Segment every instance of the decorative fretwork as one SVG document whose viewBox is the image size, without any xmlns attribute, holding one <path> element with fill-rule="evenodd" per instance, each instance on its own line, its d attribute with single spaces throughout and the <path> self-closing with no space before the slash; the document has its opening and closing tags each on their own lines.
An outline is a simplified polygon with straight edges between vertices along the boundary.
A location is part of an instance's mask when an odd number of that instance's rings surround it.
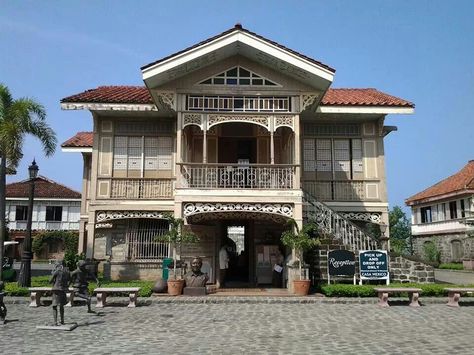
<svg viewBox="0 0 474 355">
<path fill-rule="evenodd" d="M 175 111 L 176 110 L 175 99 L 175 93 L 173 92 L 157 92 L 156 94 L 160 102 L 162 110 L 163 109 L 171 110 Z"/>
<path fill-rule="evenodd" d="M 238 220 L 243 218 L 247 220 L 270 221 L 280 224 L 285 224 L 287 221 L 289 219 L 280 215 L 273 214 L 245 212 L 238 211 L 240 212 L 225 212 L 203 213 L 187 217 L 188 223 L 194 224 L 198 224 L 202 222 L 216 220 Z"/>
<path fill-rule="evenodd" d="M 275 126 L 274 128 L 275 130 L 280 127 L 285 126 L 291 128 L 293 131 L 294 129 L 294 124 L 295 116 L 291 115 L 277 115 L 279 116 L 275 116 Z"/>
<path fill-rule="evenodd" d="M 212 114 L 208 116 L 208 126 L 209 128 L 213 126 L 221 123 L 232 122 L 240 122 L 253 123 L 265 127 L 269 131 L 269 124 L 270 116 L 263 116 L 233 115 L 220 115 Z"/>
<path fill-rule="evenodd" d="M 199 126 L 202 130 L 202 114 L 190 113 L 184 113 L 183 116 L 183 128 L 189 125 L 194 125 Z"/>
<path fill-rule="evenodd" d="M 333 210 L 326 205 L 318 201 L 311 195 L 304 191 L 303 199 L 304 203 L 303 214 L 305 220 L 315 223 L 319 228 L 321 232 L 327 235 L 340 240 L 353 251 L 364 250 L 373 250 L 378 248 L 378 241 L 365 232 L 359 227 L 347 219 L 341 214 Z"/>
<path fill-rule="evenodd" d="M 301 95 L 301 111 L 303 111 L 311 107 L 317 99 L 319 96 L 319 94 L 311 93 L 309 94 L 305 94 Z"/>
<path fill-rule="evenodd" d="M 124 219 L 149 218 L 150 219 L 165 219 L 165 215 L 163 212 L 155 211 L 97 211 L 96 214 L 96 223 L 99 223 L 109 221 Z"/>
<path fill-rule="evenodd" d="M 270 204 L 248 203 L 185 203 L 183 209 L 183 217 L 189 217 L 194 215 L 210 213 L 234 213 L 238 212 L 253 213 L 259 213 L 279 215 L 288 218 L 293 218 L 293 206 L 290 204 Z"/>
<path fill-rule="evenodd" d="M 339 214 L 343 216 L 345 218 L 350 220 L 354 220 L 365 221 L 377 224 L 382 224 L 381 213 L 361 212 L 339 212 Z"/>
</svg>

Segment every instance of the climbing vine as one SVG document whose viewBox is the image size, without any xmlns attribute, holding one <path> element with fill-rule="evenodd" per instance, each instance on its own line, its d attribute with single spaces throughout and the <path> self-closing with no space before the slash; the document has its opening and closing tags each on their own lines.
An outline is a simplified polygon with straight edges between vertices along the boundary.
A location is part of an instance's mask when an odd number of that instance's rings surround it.
<svg viewBox="0 0 474 355">
<path fill-rule="evenodd" d="M 64 244 L 65 252 L 72 252 L 76 253 L 78 248 L 78 234 L 73 232 L 59 231 L 50 231 L 48 232 L 40 233 L 33 238 L 32 245 L 32 251 L 37 254 L 41 252 L 45 245 L 54 242 L 63 242 Z"/>
</svg>

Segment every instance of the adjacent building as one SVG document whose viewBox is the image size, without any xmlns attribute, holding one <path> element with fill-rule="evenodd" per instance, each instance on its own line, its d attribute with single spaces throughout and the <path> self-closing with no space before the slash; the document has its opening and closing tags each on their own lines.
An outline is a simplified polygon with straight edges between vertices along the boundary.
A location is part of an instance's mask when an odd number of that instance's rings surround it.
<svg viewBox="0 0 474 355">
<path fill-rule="evenodd" d="M 32 232 L 33 236 L 39 233 L 49 231 L 74 231 L 78 232 L 79 228 L 81 197 L 80 193 L 43 176 L 40 176 L 35 179 L 35 193 L 32 217 Z M 6 208 L 7 226 L 9 230 L 10 239 L 21 242 L 17 247 L 16 256 L 19 257 L 22 243 L 26 234 L 30 185 L 30 179 L 12 183 L 6 185 Z M 64 246 L 60 243 L 49 243 L 44 249 L 41 255 L 36 256 L 42 258 L 54 258 L 62 256 L 64 251 Z"/>
<path fill-rule="evenodd" d="M 317 222 L 323 232 L 339 240 L 353 250 L 378 248 L 378 242 L 364 231 L 367 224 L 388 224 L 388 206 L 385 172 L 384 138 L 397 127 L 383 125 L 387 114 L 413 114 L 414 106 L 411 102 L 373 89 L 331 88 L 335 69 L 237 25 L 227 31 L 140 68 L 145 86 L 102 86 L 61 99 L 63 110 L 90 110 L 94 129 L 90 132 L 80 132 L 62 144 L 63 151 L 82 153 L 84 164 L 80 235 L 80 249 L 90 257 L 107 260 L 106 267 L 112 278 L 155 278 L 161 275 L 161 261 L 171 253 L 168 245 L 156 242 L 155 236 L 167 231 L 166 213 L 183 218 L 190 229 L 201 237 L 200 243 L 181 249 L 180 258 L 186 260 L 195 255 L 202 257 L 211 282 L 216 282 L 220 273 L 219 250 L 229 239 L 233 241 L 229 269 L 226 274 L 231 280 L 253 284 L 266 282 L 277 256 L 280 237 L 290 217 L 300 225 L 310 219 Z"/>
<path fill-rule="evenodd" d="M 412 215 L 412 224 L 413 246 L 416 254 L 423 256 L 424 252 L 423 246 L 427 243 L 434 243 L 440 254 L 441 262 L 460 262 L 464 258 L 472 259 L 474 255 L 474 179 L 474 160 L 470 160 L 462 169 L 455 174 L 412 196 L 406 200 L 406 204 L 411 207 Z"/>
</svg>

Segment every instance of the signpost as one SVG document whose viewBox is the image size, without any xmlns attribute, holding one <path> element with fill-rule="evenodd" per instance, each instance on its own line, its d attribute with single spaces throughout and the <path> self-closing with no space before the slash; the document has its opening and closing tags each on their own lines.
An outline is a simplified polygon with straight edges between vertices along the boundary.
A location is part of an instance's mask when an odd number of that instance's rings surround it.
<svg viewBox="0 0 474 355">
<path fill-rule="evenodd" d="M 360 278 L 360 284 L 362 284 L 362 280 L 374 280 L 372 279 L 381 280 L 386 280 L 386 284 L 389 284 L 388 258 L 386 250 L 371 250 L 367 251 L 359 251 Z"/>
<path fill-rule="evenodd" d="M 352 276 L 353 278 L 354 284 L 356 284 L 355 271 L 355 256 L 353 252 L 345 250 L 333 250 L 328 252 L 328 284 L 330 284 L 330 276 Z"/>
</svg>

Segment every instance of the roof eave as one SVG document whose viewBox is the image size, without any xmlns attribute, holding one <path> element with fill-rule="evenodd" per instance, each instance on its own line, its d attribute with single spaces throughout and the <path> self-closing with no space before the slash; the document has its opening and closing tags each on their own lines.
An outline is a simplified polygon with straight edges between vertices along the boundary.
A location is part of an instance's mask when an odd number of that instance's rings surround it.
<svg viewBox="0 0 474 355">
<path fill-rule="evenodd" d="M 451 192 L 428 197 L 416 199 L 412 199 L 410 198 L 405 200 L 405 204 L 408 206 L 413 206 L 432 202 L 436 201 L 443 200 L 462 195 L 465 195 L 474 194 L 474 189 L 464 189 L 460 190 Z"/>
<path fill-rule="evenodd" d="M 409 106 L 391 106 L 353 105 L 321 105 L 317 108 L 316 112 L 321 113 L 353 113 L 376 114 L 414 114 L 414 108 Z"/>
</svg>

